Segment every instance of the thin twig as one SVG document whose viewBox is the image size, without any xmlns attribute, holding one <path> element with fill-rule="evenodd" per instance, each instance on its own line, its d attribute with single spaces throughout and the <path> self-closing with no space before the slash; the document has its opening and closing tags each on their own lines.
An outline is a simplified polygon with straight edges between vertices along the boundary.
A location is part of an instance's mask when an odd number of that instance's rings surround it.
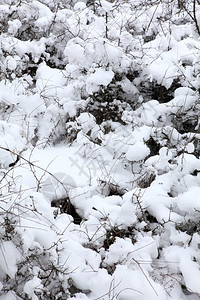
<svg viewBox="0 0 200 300">
<path fill-rule="evenodd" d="M 153 290 L 156 295 L 158 296 L 158 294 L 152 284 L 149 279 L 140 265 L 140 263 L 136 260 L 133 258 L 132 257 L 133 260 L 138 266 L 142 272 L 149 284 Z"/>
</svg>

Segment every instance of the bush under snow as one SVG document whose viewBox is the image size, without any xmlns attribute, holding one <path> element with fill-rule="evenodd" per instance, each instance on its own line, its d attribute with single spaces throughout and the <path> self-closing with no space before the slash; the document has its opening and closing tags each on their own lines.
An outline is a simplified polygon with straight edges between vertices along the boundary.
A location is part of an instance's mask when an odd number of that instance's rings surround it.
<svg viewBox="0 0 200 300">
<path fill-rule="evenodd" d="M 0 300 L 28 299 L 37 300 L 42 299 L 141 300 L 152 299 L 195 300 L 200 299 L 200 159 L 200 124 L 199 120 L 200 102 L 200 4 L 198 0 L 180 1 L 113 0 L 87 1 L 18 0 L 14 1 L 0 1 L 0 143 Z"/>
</svg>

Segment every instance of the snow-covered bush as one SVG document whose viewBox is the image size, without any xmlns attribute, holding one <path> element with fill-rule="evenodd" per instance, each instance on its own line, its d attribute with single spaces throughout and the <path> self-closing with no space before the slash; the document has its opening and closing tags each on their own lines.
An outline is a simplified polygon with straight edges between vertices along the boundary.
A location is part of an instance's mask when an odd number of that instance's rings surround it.
<svg viewBox="0 0 200 300">
<path fill-rule="evenodd" d="M 196 300 L 200 298 L 200 258 L 199 254 L 200 236 L 199 205 L 200 149 L 200 125 L 199 120 L 200 100 L 200 27 L 199 20 L 200 4 L 198 0 L 156 1 L 136 0 L 61 1 L 39 0 L 11 1 L 0 1 L 0 217 L 0 299 L 100 299 L 133 300 L 153 299 Z"/>
</svg>

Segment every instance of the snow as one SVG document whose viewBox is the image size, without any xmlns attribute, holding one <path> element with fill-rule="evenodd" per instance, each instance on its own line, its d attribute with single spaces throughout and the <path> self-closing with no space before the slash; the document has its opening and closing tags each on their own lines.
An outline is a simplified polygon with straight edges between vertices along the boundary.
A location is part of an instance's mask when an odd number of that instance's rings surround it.
<svg viewBox="0 0 200 300">
<path fill-rule="evenodd" d="M 17 270 L 17 263 L 20 258 L 20 255 L 18 251 L 16 251 L 15 245 L 10 241 L 5 241 L 1 243 L 1 247 L 0 260 L 1 269 L 3 272 L 3 276 L 5 276 L 5 274 L 11 277 L 12 278 L 14 278 Z"/>
<path fill-rule="evenodd" d="M 58 198 L 65 196 L 66 191 L 62 184 L 67 187 L 74 188 L 77 186 L 81 187 L 87 185 L 89 180 L 90 174 L 88 168 L 84 166 L 84 162 L 79 153 L 77 148 L 68 148 L 61 146 L 57 148 L 51 147 L 45 149 L 39 149 L 32 152 L 28 151 L 24 152 L 24 158 L 33 163 L 34 165 L 34 171 L 30 173 L 30 169 L 28 164 L 23 164 L 20 168 L 20 166 L 14 170 L 14 177 L 21 177 L 21 184 L 34 188 L 36 184 L 36 178 L 41 181 L 41 187 L 45 195 L 48 195 L 51 199 L 58 196 Z"/>
<path fill-rule="evenodd" d="M 26 299 L 143 300 L 149 299 L 172 300 L 198 300 L 200 296 L 200 257 L 199 253 L 200 237 L 199 213 L 200 209 L 200 193 L 199 74 L 200 69 L 199 58 L 200 39 L 198 30 L 200 9 L 199 2 L 190 0 L 184 5 L 178 2 L 159 1 L 155 3 L 141 0 L 93 1 L 52 1 L 48 0 L 34 1 L 24 0 L 17 4 L 12 1 L 0 1 L 0 23 L 1 27 L 0 44 L 0 256 L 0 300 Z M 196 15 L 196 25 L 194 19 L 194 8 Z"/>
<path fill-rule="evenodd" d="M 58 89 L 62 89 L 61 85 L 64 84 L 65 80 L 62 72 L 58 70 L 55 71 L 48 67 L 45 63 L 41 63 L 37 71 L 37 81 L 36 85 L 39 92 L 46 96 L 51 95 L 52 95 L 52 89 L 53 91 L 55 88 L 55 92 L 56 94 Z M 57 89 L 56 90 L 55 87 L 56 85 L 57 87 Z"/>
<path fill-rule="evenodd" d="M 15 300 L 16 299 L 16 295 L 13 293 L 9 291 L 9 292 L 5 294 L 2 296 L 0 296 L 0 299 L 5 300 Z"/>
<path fill-rule="evenodd" d="M 98 91 L 99 84 L 100 85 L 102 85 L 107 86 L 111 81 L 114 75 L 113 71 L 112 70 L 106 71 L 100 68 L 93 72 L 95 73 L 90 75 L 86 82 L 87 86 L 87 91 L 90 95 L 90 93 Z"/>
<path fill-rule="evenodd" d="M 74 63 L 75 62 L 83 66 L 84 66 L 85 62 L 84 48 L 82 47 L 78 44 L 74 44 L 67 46 L 64 51 L 64 53 L 68 59 L 70 63 Z"/>
<path fill-rule="evenodd" d="M 189 213 L 193 214 L 200 209 L 200 204 L 199 191 L 199 187 L 192 187 L 188 189 L 188 191 L 179 196 L 177 200 L 177 205 L 179 209 L 186 212 L 191 212 Z"/>
<path fill-rule="evenodd" d="M 130 161 L 137 161 L 142 160 L 151 153 L 148 147 L 142 142 L 137 142 L 132 146 L 130 146 L 126 154 L 126 158 Z"/>
<path fill-rule="evenodd" d="M 24 291 L 30 298 L 36 300 L 34 299 L 38 299 L 34 293 L 35 289 L 37 289 L 41 288 L 40 285 L 41 280 L 39 278 L 35 277 L 31 280 L 27 281 L 24 287 Z"/>
</svg>

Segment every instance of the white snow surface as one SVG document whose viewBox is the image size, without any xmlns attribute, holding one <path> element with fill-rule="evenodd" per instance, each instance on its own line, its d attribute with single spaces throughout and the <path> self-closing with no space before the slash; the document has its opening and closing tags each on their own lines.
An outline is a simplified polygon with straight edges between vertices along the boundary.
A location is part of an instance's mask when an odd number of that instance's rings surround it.
<svg viewBox="0 0 200 300">
<path fill-rule="evenodd" d="M 26 299 L 39 300 L 47 299 L 122 300 L 200 300 L 200 123 L 199 117 L 200 79 L 200 6 L 199 1 L 145 1 L 141 0 L 59 1 L 42 0 L 27 1 L 0 1 L 0 69 L 0 252 L 0 300 Z"/>
</svg>

